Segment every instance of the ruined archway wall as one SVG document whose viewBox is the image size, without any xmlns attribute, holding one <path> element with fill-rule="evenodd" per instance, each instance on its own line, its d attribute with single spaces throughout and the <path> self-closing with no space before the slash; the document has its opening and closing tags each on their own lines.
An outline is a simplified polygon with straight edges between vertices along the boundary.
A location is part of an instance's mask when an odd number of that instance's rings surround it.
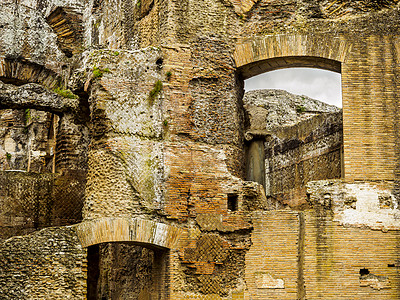
<svg viewBox="0 0 400 300">
<path fill-rule="evenodd" d="M 344 129 L 344 154 L 345 176 L 347 180 L 395 180 L 398 163 L 396 159 L 398 134 L 397 129 L 398 110 L 397 106 L 398 62 L 397 46 L 398 42 L 397 32 L 386 33 L 390 29 L 372 27 L 368 28 L 364 22 L 356 27 L 353 23 L 355 30 L 366 31 L 358 34 L 320 34 L 313 32 L 309 34 L 285 34 L 251 39 L 238 44 L 234 55 L 237 66 L 241 68 L 245 78 L 267 71 L 291 66 L 316 67 L 336 71 L 341 71 L 334 64 L 330 64 L 325 59 L 341 62 L 343 99 Z M 397 18 L 397 12 L 393 11 L 391 16 L 385 16 L 389 19 Z"/>
<path fill-rule="evenodd" d="M 241 72 L 238 67 L 278 57 L 308 57 L 309 66 L 343 72 L 344 110 L 348 112 L 345 130 L 347 138 L 355 141 L 356 146 L 345 142 L 346 160 L 346 175 L 349 180 L 394 179 L 396 137 L 385 134 L 383 128 L 394 127 L 396 123 L 394 94 L 389 95 L 382 91 L 386 86 L 395 88 L 395 82 L 382 72 L 378 77 L 360 72 L 362 63 L 357 67 L 357 61 L 363 58 L 367 66 L 381 67 L 370 54 L 375 50 L 377 57 L 386 57 L 376 49 L 360 50 L 359 46 L 374 36 L 381 40 L 395 41 L 393 37 L 399 34 L 397 22 L 399 18 L 397 8 L 344 12 L 335 4 L 332 9 L 315 1 L 252 1 L 248 10 L 243 7 L 236 8 L 238 1 L 182 1 L 170 1 L 172 12 L 170 16 L 168 42 L 162 45 L 165 58 L 164 70 L 172 74 L 165 91 L 164 107 L 169 119 L 169 134 L 165 140 L 165 154 L 164 159 L 166 171 L 164 212 L 170 217 L 185 222 L 189 220 L 191 233 L 182 244 L 182 254 L 177 259 L 173 296 L 174 300 L 184 298 L 186 292 L 224 295 L 228 290 L 240 293 L 240 277 L 231 278 L 232 270 L 222 274 L 224 278 L 230 278 L 231 285 L 218 281 L 213 268 L 218 261 L 208 260 L 196 254 L 196 249 L 201 249 L 202 243 L 216 243 L 220 252 L 230 252 L 235 245 L 229 239 L 226 231 L 234 232 L 241 228 L 242 251 L 246 252 L 246 232 L 249 228 L 240 213 L 232 213 L 227 210 L 227 193 L 238 193 L 240 210 L 241 200 L 240 164 L 234 162 L 240 160 L 242 141 L 240 137 L 242 130 L 240 103 L 243 82 L 237 77 Z M 271 36 L 271 43 L 263 45 L 265 52 L 251 53 L 251 59 L 241 55 L 236 56 L 235 49 L 266 40 L 266 36 Z M 356 102 L 358 96 L 370 103 L 387 96 L 392 106 L 387 110 L 375 102 L 376 122 L 364 121 L 365 117 L 373 114 L 373 110 Z M 369 91 L 376 89 L 370 86 L 378 82 L 382 89 L 374 94 Z M 395 65 L 387 66 L 388 74 L 397 73 Z M 272 66 L 270 70 L 286 66 L 283 61 L 275 62 L 283 64 Z M 366 131 L 374 132 L 367 141 L 364 136 Z M 239 266 L 242 261 L 240 255 L 234 256 Z M 343 7 L 352 6 L 351 2 L 346 2 Z M 304 60 L 300 59 L 297 66 L 304 64 Z M 369 83 L 363 86 L 362 79 Z M 189 267 L 193 274 L 188 274 Z M 222 266 L 229 264 L 224 261 Z M 392 59 L 391 53 L 387 58 Z"/>
<path fill-rule="evenodd" d="M 334 60 L 341 63 L 343 88 L 344 136 L 345 162 L 346 180 L 394 180 L 397 165 L 395 157 L 396 129 L 396 108 L 397 98 L 396 91 L 397 87 L 396 68 L 397 55 L 395 46 L 396 39 L 374 33 L 361 38 L 353 35 L 347 35 L 342 37 L 313 35 L 281 35 L 255 39 L 239 44 L 236 48 L 234 57 L 238 67 L 242 68 L 244 76 L 249 77 L 265 71 L 286 67 L 292 67 L 291 63 L 300 66 L 311 66 L 328 69 L 335 70 L 335 63 L 329 64 L 329 60 Z M 310 60 L 301 62 L 306 58 Z"/>
</svg>

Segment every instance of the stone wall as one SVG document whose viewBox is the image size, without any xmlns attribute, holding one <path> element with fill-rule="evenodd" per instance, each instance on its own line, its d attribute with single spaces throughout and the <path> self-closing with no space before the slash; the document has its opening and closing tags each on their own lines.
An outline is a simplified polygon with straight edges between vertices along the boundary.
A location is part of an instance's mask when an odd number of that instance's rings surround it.
<svg viewBox="0 0 400 300">
<path fill-rule="evenodd" d="M 77 237 L 73 229 L 66 227 L 62 228 L 50 228 L 39 231 L 29 235 L 16 237 L 4 240 L 0 240 L 0 292 L 2 299 L 85 299 L 86 291 L 86 272 L 87 268 L 86 257 L 86 249 L 81 246 Z"/>
<path fill-rule="evenodd" d="M 91 95 L 89 101 L 91 112 L 91 135 L 92 139 L 87 152 L 88 158 L 88 183 L 86 191 L 86 200 L 83 214 L 85 219 L 90 219 L 108 216 L 127 216 L 132 217 L 142 214 L 146 214 L 150 217 L 161 208 L 163 196 L 164 174 L 164 147 L 162 141 L 167 132 L 168 126 L 168 120 L 163 111 L 163 83 L 164 75 L 162 71 L 163 61 L 161 52 L 155 48 L 149 48 L 138 51 L 95 51 L 85 53 L 85 64 L 83 69 L 79 70 L 82 79 L 90 89 Z"/>
<path fill-rule="evenodd" d="M 343 139 L 342 134 L 342 114 L 341 112 L 333 114 L 321 114 L 300 123 L 291 127 L 285 127 L 275 130 L 272 139 L 266 142 L 265 151 L 266 184 L 267 196 L 273 197 L 280 202 L 293 208 L 299 207 L 306 204 L 306 184 L 310 181 L 329 179 L 341 178 L 342 143 Z"/>
<path fill-rule="evenodd" d="M 0 172 L 0 229 L 0 238 L 7 238 L 13 236 L 26 234 L 45 227 L 60 225 L 65 225 L 79 223 L 82 219 L 82 208 L 84 199 L 85 187 L 85 175 L 80 172 L 72 172 L 61 174 L 40 174 L 20 172 L 3 172 Z"/>
</svg>

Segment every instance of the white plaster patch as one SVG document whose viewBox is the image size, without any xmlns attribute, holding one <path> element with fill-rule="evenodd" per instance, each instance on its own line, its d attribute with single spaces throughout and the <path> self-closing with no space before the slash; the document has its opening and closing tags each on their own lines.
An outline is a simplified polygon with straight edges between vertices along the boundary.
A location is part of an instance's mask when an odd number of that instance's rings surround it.
<svg viewBox="0 0 400 300">
<path fill-rule="evenodd" d="M 356 199 L 355 207 L 346 207 L 343 209 L 333 208 L 335 212 L 335 220 L 340 222 L 343 225 L 366 226 L 372 229 L 376 229 L 385 231 L 388 230 L 396 230 L 400 229 L 400 212 L 397 208 L 396 202 L 392 194 L 388 191 L 383 191 L 368 184 L 346 184 L 345 189 L 346 195 Z M 380 199 L 382 195 L 386 202 L 393 203 L 392 208 L 390 204 L 383 208 Z"/>
<path fill-rule="evenodd" d="M 4 144 L 4 150 L 7 152 L 12 153 L 16 151 L 16 143 L 12 138 L 8 137 L 6 139 L 5 137 Z"/>
<path fill-rule="evenodd" d="M 370 287 L 373 289 L 379 290 L 384 289 L 389 289 L 391 288 L 390 281 L 387 277 L 383 276 L 378 276 L 371 274 L 359 279 L 360 280 L 360 286 L 363 287 Z"/>
<path fill-rule="evenodd" d="M 283 279 L 275 278 L 271 275 L 272 274 L 261 272 L 259 272 L 255 274 L 257 288 L 262 289 L 284 289 L 285 287 Z"/>
</svg>

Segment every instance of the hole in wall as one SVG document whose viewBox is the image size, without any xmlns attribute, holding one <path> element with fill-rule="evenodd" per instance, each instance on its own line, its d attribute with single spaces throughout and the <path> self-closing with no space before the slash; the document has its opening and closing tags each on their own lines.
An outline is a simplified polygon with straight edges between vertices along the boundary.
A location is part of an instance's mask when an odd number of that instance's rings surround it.
<svg viewBox="0 0 400 300">
<path fill-rule="evenodd" d="M 388 267 L 395 267 L 395 264 L 388 264 Z"/>
<path fill-rule="evenodd" d="M 229 211 L 237 211 L 238 209 L 238 195 L 234 194 L 228 194 L 227 197 L 227 206 Z"/>
<path fill-rule="evenodd" d="M 157 59 L 156 64 L 158 68 L 162 68 L 163 63 L 163 59 L 162 58 L 158 58 L 160 59 Z"/>
<path fill-rule="evenodd" d="M 359 272 L 360 276 L 364 276 L 370 274 L 369 270 L 365 268 L 361 268 Z"/>
<path fill-rule="evenodd" d="M 112 242 L 89 246 L 87 257 L 88 264 L 87 283 L 87 300 L 106 299 L 165 299 L 168 290 L 167 269 L 167 252 L 163 249 L 145 247 L 128 242 Z"/>
<path fill-rule="evenodd" d="M 64 55 L 65 53 L 66 57 L 70 58 L 74 55 L 73 54 L 72 52 L 68 50 L 64 50 Z"/>
</svg>

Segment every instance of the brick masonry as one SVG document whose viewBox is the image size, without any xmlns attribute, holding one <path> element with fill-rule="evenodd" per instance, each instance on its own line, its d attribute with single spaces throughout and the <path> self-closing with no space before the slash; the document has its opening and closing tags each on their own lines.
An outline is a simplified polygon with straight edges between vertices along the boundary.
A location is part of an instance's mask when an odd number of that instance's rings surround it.
<svg viewBox="0 0 400 300">
<path fill-rule="evenodd" d="M 78 96 L 87 113 L 77 112 L 72 117 L 82 121 L 90 132 L 90 144 L 84 145 L 74 135 L 62 141 L 82 144 L 77 154 L 70 145 L 59 165 L 67 165 L 68 159 L 82 155 L 87 182 L 79 235 L 85 246 L 103 242 L 138 242 L 138 236 L 130 237 L 129 233 L 140 222 L 147 224 L 140 233 L 145 243 L 166 248 L 164 276 L 166 287 L 154 293 L 161 299 L 263 299 L 278 297 L 284 299 L 398 299 L 398 217 L 399 135 L 398 131 L 399 5 L 396 1 L 329 1 L 265 0 L 253 1 L 203 0 L 89 1 L 80 16 L 65 14 L 66 22 L 83 22 L 68 30 L 82 30 L 82 39 L 76 39 L 72 53 L 62 53 L 59 33 L 53 32 L 46 19 L 54 8 L 54 2 L 30 0 L 23 3 L 8 1 L 1 5 L 0 48 L 0 81 L 24 88 L 29 81 L 51 89 L 58 87 L 68 88 Z M 246 117 L 243 107 L 243 79 L 271 70 L 295 66 L 322 68 L 342 73 L 344 166 L 346 186 L 330 182 L 320 185 L 320 191 L 309 191 L 312 208 L 302 211 L 277 211 L 265 196 L 261 184 L 246 181 L 244 135 Z M 70 228 L 62 227 L 1 241 L 1 274 L 7 297 L 29 297 L 41 299 L 80 298 L 85 296 L 85 251 Z M 31 272 L 42 265 L 21 261 L 32 248 L 33 260 L 48 255 L 42 277 Z M 50 244 L 52 237 L 45 232 L 65 232 L 60 238 L 69 250 L 60 255 L 58 245 Z M 76 0 L 64 0 L 64 12 L 83 4 Z M 154 242 L 166 232 L 174 242 Z M 65 258 L 65 253 L 71 253 L 70 258 L 53 268 L 49 265 Z M 27 271 L 20 281 L 14 278 L 19 269 Z M 57 284 L 48 286 L 46 279 L 54 275 Z M 334 207 L 330 195 L 335 195 L 339 210 Z M 25 290 L 29 278 L 36 281 Z M 123 247 L 115 247 L 117 253 L 123 253 Z"/>
</svg>

